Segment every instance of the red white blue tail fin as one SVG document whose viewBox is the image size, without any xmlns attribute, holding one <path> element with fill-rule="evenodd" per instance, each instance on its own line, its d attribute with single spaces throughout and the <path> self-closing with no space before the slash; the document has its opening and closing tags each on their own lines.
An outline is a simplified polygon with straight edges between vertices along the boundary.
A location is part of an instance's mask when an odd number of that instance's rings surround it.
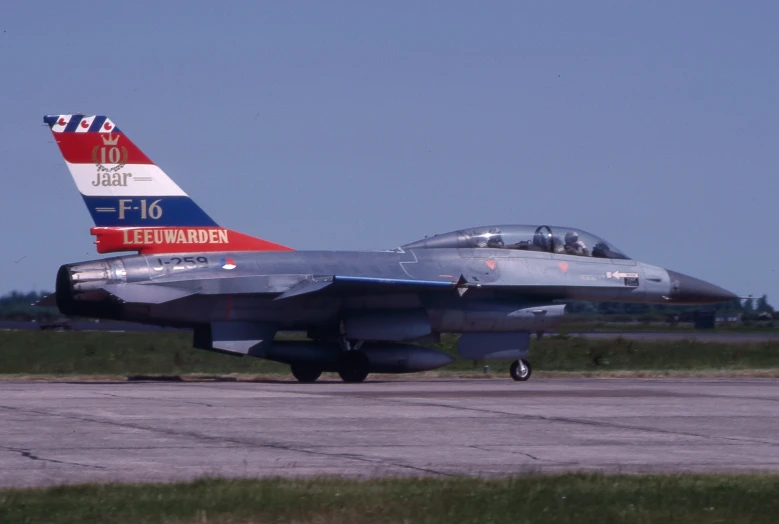
<svg viewBox="0 0 779 524">
<path fill-rule="evenodd" d="M 43 120 L 49 126 L 95 224 L 92 233 L 97 236 L 98 252 L 133 251 L 144 253 L 195 252 L 214 251 L 286 250 L 290 248 L 221 228 L 161 169 L 155 164 L 106 116 L 63 115 L 46 115 Z"/>
</svg>

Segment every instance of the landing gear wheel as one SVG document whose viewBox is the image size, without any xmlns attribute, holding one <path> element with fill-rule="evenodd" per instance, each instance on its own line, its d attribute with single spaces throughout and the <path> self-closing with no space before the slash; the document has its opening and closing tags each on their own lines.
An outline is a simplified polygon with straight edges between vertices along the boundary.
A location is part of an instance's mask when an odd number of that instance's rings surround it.
<svg viewBox="0 0 779 524">
<path fill-rule="evenodd" d="M 369 373 L 369 361 L 365 354 L 359 351 L 348 351 L 343 353 L 338 373 L 342 380 L 347 383 L 360 383 L 364 381 Z"/>
<path fill-rule="evenodd" d="M 294 377 L 301 383 L 313 383 L 321 376 L 322 370 L 311 366 L 296 364 L 291 364 L 291 371 Z"/>
<path fill-rule="evenodd" d="M 527 360 L 520 359 L 512 363 L 510 367 L 510 374 L 513 380 L 518 381 L 527 381 L 530 377 L 532 373 L 532 369 L 530 364 Z"/>
</svg>

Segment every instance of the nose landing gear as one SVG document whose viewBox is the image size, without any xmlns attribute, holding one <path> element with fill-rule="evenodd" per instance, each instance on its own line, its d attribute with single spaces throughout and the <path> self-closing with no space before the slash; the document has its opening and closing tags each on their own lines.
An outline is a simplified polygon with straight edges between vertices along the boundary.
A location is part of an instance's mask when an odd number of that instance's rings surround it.
<svg viewBox="0 0 779 524">
<path fill-rule="evenodd" d="M 532 373 L 532 368 L 529 362 L 523 359 L 520 359 L 513 362 L 510 367 L 510 375 L 514 381 L 527 381 L 530 377 Z"/>
</svg>

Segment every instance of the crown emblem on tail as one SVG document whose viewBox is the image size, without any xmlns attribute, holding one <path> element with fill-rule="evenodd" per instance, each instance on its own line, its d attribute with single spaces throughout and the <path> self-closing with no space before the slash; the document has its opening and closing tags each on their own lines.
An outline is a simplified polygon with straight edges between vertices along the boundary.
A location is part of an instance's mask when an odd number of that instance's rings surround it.
<svg viewBox="0 0 779 524">
<path fill-rule="evenodd" d="M 104 145 L 111 146 L 117 145 L 120 135 L 115 135 L 117 136 L 111 135 L 113 134 L 109 132 L 106 136 L 106 134 L 101 134 L 101 137 L 103 141 Z"/>
</svg>

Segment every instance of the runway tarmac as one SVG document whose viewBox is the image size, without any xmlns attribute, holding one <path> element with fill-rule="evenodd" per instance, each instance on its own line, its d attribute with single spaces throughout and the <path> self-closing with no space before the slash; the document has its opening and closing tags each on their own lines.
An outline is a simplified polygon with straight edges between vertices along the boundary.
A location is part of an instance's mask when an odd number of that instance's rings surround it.
<svg viewBox="0 0 779 524">
<path fill-rule="evenodd" d="M 317 475 L 375 476 L 382 475 L 505 475 L 585 470 L 611 472 L 779 472 L 779 381 L 772 379 L 535 379 L 523 384 L 507 380 L 413 379 L 346 384 L 334 380 L 308 385 L 286 382 L 239 383 L 235 382 L 0 383 L 0 486 L 25 486 L 83 482 L 188 480 L 205 475 L 239 477 Z"/>
</svg>

